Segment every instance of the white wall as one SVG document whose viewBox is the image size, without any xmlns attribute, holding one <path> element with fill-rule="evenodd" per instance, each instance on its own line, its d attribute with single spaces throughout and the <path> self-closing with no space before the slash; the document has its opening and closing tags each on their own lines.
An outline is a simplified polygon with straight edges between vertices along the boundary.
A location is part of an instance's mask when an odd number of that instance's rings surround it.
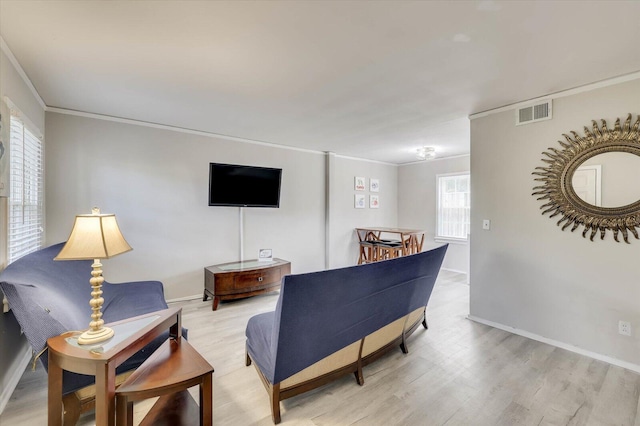
<svg viewBox="0 0 640 426">
<path fill-rule="evenodd" d="M 207 207 L 208 162 L 217 162 L 280 167 L 283 171 L 280 209 L 244 208 L 244 259 L 255 258 L 260 248 L 272 248 L 274 255 L 291 261 L 293 274 L 325 269 L 325 238 L 330 258 L 326 266 L 333 268 L 356 264 L 358 249 L 355 228 L 359 226 L 397 226 L 397 166 L 330 155 L 330 208 L 325 212 L 326 154 L 233 141 L 87 117 L 48 112 L 46 117 L 48 146 L 46 159 L 47 245 L 62 241 L 68 237 L 76 213 L 89 213 L 92 206 L 99 206 L 103 212 L 115 213 L 121 228 L 133 251 L 104 262 L 105 278 L 112 282 L 151 279 L 163 281 L 168 300 L 201 294 L 203 287 L 203 267 L 216 263 L 236 261 L 239 257 L 239 209 L 231 207 Z M 379 179 L 380 209 L 354 209 L 354 176 Z M 373 193 L 366 189 L 366 197 Z"/>
<path fill-rule="evenodd" d="M 636 265 L 640 255 L 640 240 L 633 239 L 631 244 L 615 243 L 610 232 L 604 241 L 583 239 L 580 230 L 573 233 L 556 226 L 557 219 L 541 215 L 541 202 L 531 195 L 536 184 L 531 173 L 536 166 L 543 165 L 541 153 L 549 147 L 561 148 L 557 141 L 563 139 L 562 134 L 574 130 L 584 135 L 583 126 L 591 126 L 591 119 L 606 119 L 611 129 L 617 117 L 625 119 L 628 113 L 640 114 L 640 79 L 553 100 L 553 120 L 515 127 L 514 111 L 510 110 L 471 120 L 471 177 L 472 215 L 470 312 L 474 317 L 635 365 L 640 366 L 640 275 Z M 631 321 L 634 336 L 628 337 L 618 334 L 618 320 Z M 482 231 L 482 219 L 491 219 L 491 231 Z"/>
<path fill-rule="evenodd" d="M 207 200 L 209 162 L 216 162 L 278 167 L 283 169 L 280 209 L 245 208 L 245 259 L 256 258 L 259 248 L 272 248 L 275 256 L 291 261 L 293 273 L 324 269 L 324 155 L 263 145 L 244 143 L 118 122 L 47 112 L 46 198 L 47 204 L 47 245 L 66 240 L 77 213 L 89 213 L 92 206 L 99 206 L 103 212 L 115 213 L 123 234 L 134 250 L 104 262 L 105 279 L 112 282 L 153 279 L 164 282 L 166 299 L 187 297 L 203 293 L 203 267 L 218 263 L 239 260 L 239 207 L 208 207 Z"/>
<path fill-rule="evenodd" d="M 424 248 L 426 250 L 443 244 L 435 241 L 437 205 L 437 175 L 450 173 L 469 172 L 470 168 L 470 156 L 440 159 L 405 165 L 399 167 L 398 176 L 398 225 L 403 228 L 420 229 L 426 230 Z M 467 243 L 457 243 L 450 243 L 443 264 L 443 268 L 464 273 L 468 273 L 469 255 L 469 247 Z"/>
<path fill-rule="evenodd" d="M 397 166 L 376 162 L 359 160 L 337 156 L 332 156 L 330 190 L 330 238 L 331 242 L 329 268 L 357 265 L 359 246 L 355 228 L 372 226 L 397 227 Z M 366 178 L 366 191 L 358 191 L 354 190 L 354 180 L 356 176 Z M 362 209 L 355 209 L 355 194 L 365 194 L 366 208 Z M 369 208 L 369 198 L 371 194 L 379 196 L 380 207 L 376 209 Z M 370 192 L 370 178 L 379 179 L 379 192 Z"/>
</svg>

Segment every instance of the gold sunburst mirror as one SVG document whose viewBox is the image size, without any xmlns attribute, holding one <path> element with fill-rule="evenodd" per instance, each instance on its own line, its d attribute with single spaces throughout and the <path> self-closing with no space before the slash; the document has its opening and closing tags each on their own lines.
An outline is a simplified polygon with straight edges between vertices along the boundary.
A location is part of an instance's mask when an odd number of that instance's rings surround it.
<svg viewBox="0 0 640 426">
<path fill-rule="evenodd" d="M 576 193 L 573 179 L 577 169 L 589 160 L 601 154 L 612 153 L 623 153 L 640 157 L 640 116 L 636 116 L 636 122 L 632 125 L 632 114 L 629 114 L 622 127 L 620 118 L 618 118 L 613 129 L 608 129 L 606 121 L 601 119 L 601 127 L 596 121 L 592 121 L 592 130 L 585 126 L 583 136 L 578 135 L 574 130 L 570 132 L 572 136 L 562 134 L 567 142 L 557 141 L 563 149 L 549 148 L 543 154 L 542 162 L 546 163 L 546 167 L 536 167 L 533 174 L 539 176 L 534 179 L 542 184 L 534 187 L 533 195 L 545 202 L 540 208 L 543 215 L 550 213 L 551 218 L 561 215 L 557 223 L 564 230 L 570 227 L 572 232 L 583 225 L 582 237 L 586 237 L 588 233 L 591 242 L 599 232 L 602 240 L 608 230 L 612 231 L 615 241 L 619 242 L 619 234 L 621 234 L 625 242 L 629 244 L 629 233 L 639 240 L 637 228 L 640 228 L 640 198 L 621 206 L 605 207 L 587 202 Z M 638 180 L 628 179 L 627 186 L 637 188 L 640 184 Z"/>
</svg>

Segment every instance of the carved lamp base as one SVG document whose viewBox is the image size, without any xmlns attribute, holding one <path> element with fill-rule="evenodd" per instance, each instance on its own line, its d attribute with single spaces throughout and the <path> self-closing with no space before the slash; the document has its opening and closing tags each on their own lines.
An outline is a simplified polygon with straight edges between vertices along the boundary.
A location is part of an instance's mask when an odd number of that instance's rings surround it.
<svg viewBox="0 0 640 426">
<path fill-rule="evenodd" d="M 114 335 L 114 331 L 110 328 L 106 327 L 101 328 L 97 330 L 90 329 L 84 332 L 78 337 L 78 344 L 82 345 L 99 343 L 109 339 Z"/>
</svg>

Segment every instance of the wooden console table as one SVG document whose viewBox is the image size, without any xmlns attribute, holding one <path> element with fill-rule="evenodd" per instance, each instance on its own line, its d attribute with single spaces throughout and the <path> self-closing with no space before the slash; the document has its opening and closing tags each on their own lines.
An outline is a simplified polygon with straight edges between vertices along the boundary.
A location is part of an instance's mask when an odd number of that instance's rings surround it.
<svg viewBox="0 0 640 426">
<path fill-rule="evenodd" d="M 177 341 L 181 341 L 181 308 L 171 308 L 108 324 L 115 332 L 114 337 L 102 343 L 94 345 L 77 345 L 78 333 L 68 333 L 48 339 L 48 426 L 61 426 L 63 421 L 62 384 L 63 370 L 95 376 L 96 393 L 95 400 L 96 426 L 113 426 L 115 422 L 115 371 L 117 367 L 169 328 L 171 338 Z"/>
<path fill-rule="evenodd" d="M 209 297 L 213 297 L 212 310 L 216 310 L 220 301 L 248 297 L 279 289 L 283 277 L 291 272 L 291 266 L 289 261 L 275 258 L 271 261 L 250 260 L 241 262 L 234 262 L 204 267 L 204 289 L 203 302 Z"/>
</svg>

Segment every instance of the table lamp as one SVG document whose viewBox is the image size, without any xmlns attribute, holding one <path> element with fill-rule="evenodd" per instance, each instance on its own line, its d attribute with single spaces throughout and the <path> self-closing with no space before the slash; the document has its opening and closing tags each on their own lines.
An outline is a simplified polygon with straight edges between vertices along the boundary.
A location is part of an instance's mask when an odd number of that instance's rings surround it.
<svg viewBox="0 0 640 426">
<path fill-rule="evenodd" d="M 90 305 L 92 310 L 90 326 L 89 330 L 82 333 L 78 340 L 78 344 L 92 344 L 102 342 L 114 336 L 114 330 L 103 326 L 101 307 L 104 301 L 101 288 L 104 279 L 102 275 L 102 265 L 99 259 L 108 259 L 122 253 L 132 250 L 122 235 L 117 224 L 115 214 L 101 214 L 99 208 L 92 208 L 92 214 L 85 214 L 77 215 L 70 235 L 66 243 L 54 260 L 93 260 L 90 283 L 92 287 Z"/>
</svg>

